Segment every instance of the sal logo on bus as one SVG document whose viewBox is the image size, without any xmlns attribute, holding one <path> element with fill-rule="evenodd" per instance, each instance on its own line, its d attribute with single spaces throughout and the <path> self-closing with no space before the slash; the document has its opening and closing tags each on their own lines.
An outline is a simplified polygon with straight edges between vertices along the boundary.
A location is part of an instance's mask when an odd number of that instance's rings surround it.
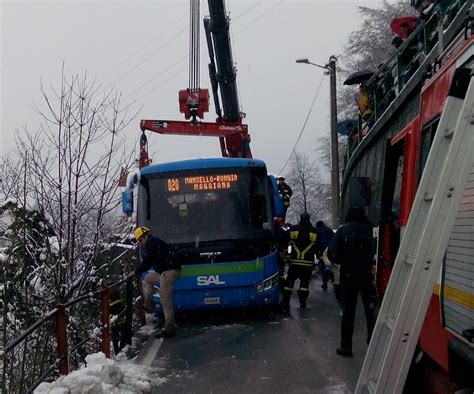
<svg viewBox="0 0 474 394">
<path fill-rule="evenodd" d="M 212 284 L 217 285 L 222 285 L 226 283 L 227 282 L 219 280 L 219 275 L 210 275 L 208 276 L 198 276 L 197 279 L 197 285 L 200 286 L 208 286 Z"/>
</svg>

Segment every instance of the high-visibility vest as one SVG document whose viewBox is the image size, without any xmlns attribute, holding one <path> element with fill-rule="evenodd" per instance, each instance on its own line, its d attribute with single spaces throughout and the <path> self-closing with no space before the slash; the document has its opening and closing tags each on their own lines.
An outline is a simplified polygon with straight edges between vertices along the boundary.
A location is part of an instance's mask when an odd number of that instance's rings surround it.
<svg viewBox="0 0 474 394">
<path fill-rule="evenodd" d="M 290 258 L 290 264 L 306 266 L 310 266 L 310 267 L 314 265 L 314 252 L 317 235 L 314 231 L 310 231 L 309 236 L 309 243 L 303 247 L 297 243 L 298 237 L 301 230 L 290 230 L 291 253 Z"/>
</svg>

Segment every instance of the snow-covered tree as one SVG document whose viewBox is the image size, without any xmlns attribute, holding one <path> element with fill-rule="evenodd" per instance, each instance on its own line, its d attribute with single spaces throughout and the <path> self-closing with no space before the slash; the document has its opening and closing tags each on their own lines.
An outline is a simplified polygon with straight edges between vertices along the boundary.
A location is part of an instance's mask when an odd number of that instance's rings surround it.
<svg viewBox="0 0 474 394">
<path fill-rule="evenodd" d="M 25 329 L 33 324 L 46 312 L 45 308 L 50 305 L 48 292 L 49 286 L 43 280 L 49 276 L 52 267 L 44 264 L 45 250 L 50 246 L 49 239 L 53 234 L 52 230 L 47 221 L 38 211 L 28 211 L 14 202 L 8 201 L 0 206 L 0 215 L 2 219 L 7 218 L 12 222 L 5 231 L 5 235 L 10 241 L 10 247 L 0 256 L 0 286 L 2 290 L 0 305 L 2 312 L 0 329 L 4 343 L 8 343 L 12 339 L 19 336 Z M 31 380 L 35 375 L 34 371 L 40 371 L 55 361 L 55 348 L 52 339 L 54 332 L 51 321 L 37 330 L 22 345 L 15 347 L 5 360 L 1 369 L 2 375 L 2 380 L 9 392 L 26 392 Z"/>
<path fill-rule="evenodd" d="M 308 212 L 311 216 L 311 219 L 314 224 L 317 220 L 326 220 L 329 213 L 329 207 L 328 198 L 330 194 L 330 186 L 322 181 L 321 172 L 321 164 L 310 160 L 306 154 L 295 151 L 292 156 L 290 167 L 287 177 L 287 183 L 292 187 L 293 193 L 290 207 L 287 213 L 287 221 L 291 223 L 297 223 L 299 220 L 299 215 L 304 212 Z"/>
<path fill-rule="evenodd" d="M 338 106 L 339 120 L 353 118 L 357 118 L 357 108 L 354 97 L 355 91 L 354 86 L 343 86 L 342 83 L 352 73 L 365 70 L 376 71 L 379 65 L 383 64 L 394 50 L 391 44 L 394 34 L 391 30 L 389 24 L 394 17 L 401 16 L 416 16 L 418 12 L 406 1 L 391 1 L 383 0 L 380 6 L 373 8 L 362 6 L 359 7 L 360 22 L 359 27 L 350 34 L 344 46 L 343 52 L 339 58 L 337 64 L 338 82 Z"/>
<path fill-rule="evenodd" d="M 25 166 L 25 180 L 26 192 L 25 206 L 40 212 L 48 219 L 54 232 L 56 245 L 46 252 L 46 261 L 54 266 L 53 275 L 47 279 L 52 283 L 52 292 L 57 300 L 67 300 L 82 292 L 94 273 L 94 260 L 102 251 L 103 242 L 112 236 L 120 219 L 116 209 L 119 204 L 118 183 L 121 165 L 131 163 L 133 159 L 132 149 L 124 149 L 124 140 L 120 135 L 129 122 L 128 107 L 122 107 L 121 96 L 114 92 L 100 93 L 100 87 L 94 82 L 90 83 L 85 74 L 82 78 L 75 76 L 69 79 L 63 76 L 59 89 L 48 92 L 42 87 L 45 106 L 34 105 L 44 121 L 35 133 L 26 128 L 17 137 L 17 146 L 21 167 Z M 109 220 L 113 215 L 116 220 Z"/>
<path fill-rule="evenodd" d="M 122 166 L 130 167 L 134 160 L 133 147 L 126 147 L 122 133 L 135 114 L 129 114 L 129 107 L 122 104 L 121 95 L 112 91 L 101 93 L 101 86 L 88 80 L 87 75 L 67 78 L 63 73 L 59 88 L 41 89 L 44 101 L 43 105 L 33 105 L 44 121 L 34 130 L 24 127 L 17 135 L 16 154 L 0 158 L 0 200 L 15 201 L 2 209 L 12 218 L 6 234 L 12 247 L 2 262 L 0 276 L 2 295 L 2 343 L 7 343 L 17 336 L 40 317 L 60 303 L 64 303 L 87 291 L 98 289 L 100 280 L 106 280 L 113 270 L 102 267 L 109 261 L 103 256 L 111 246 L 111 236 L 125 232 L 120 227 L 122 220 L 119 210 L 118 178 Z M 56 350 L 52 327 L 47 325 L 28 339 L 28 345 L 16 347 L 14 357 L 10 356 L 3 366 L 2 376 L 14 384 L 10 389 L 23 393 L 42 366 L 48 365 Z M 68 332 L 71 347 L 88 337 L 97 325 L 97 301 L 68 309 Z"/>
<path fill-rule="evenodd" d="M 318 163 L 320 163 L 325 173 L 331 173 L 332 164 L 330 135 L 328 134 L 321 137 L 316 140 L 316 144 L 315 151 L 319 159 Z M 344 166 L 345 156 L 347 144 L 347 137 L 338 134 L 338 155 L 340 176 L 341 178 Z"/>
</svg>

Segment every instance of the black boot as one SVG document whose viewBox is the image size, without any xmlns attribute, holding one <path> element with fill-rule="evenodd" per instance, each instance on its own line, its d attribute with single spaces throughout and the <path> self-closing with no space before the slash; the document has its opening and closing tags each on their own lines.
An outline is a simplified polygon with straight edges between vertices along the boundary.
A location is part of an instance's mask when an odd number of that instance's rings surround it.
<svg viewBox="0 0 474 394">
<path fill-rule="evenodd" d="M 353 353 L 351 348 L 339 347 L 336 351 L 337 354 L 346 357 L 353 357 Z"/>
<path fill-rule="evenodd" d="M 292 290 L 292 289 L 287 288 L 283 288 L 282 293 L 282 299 L 280 304 L 281 306 L 282 312 L 286 312 L 285 313 L 289 312 L 289 307 Z"/>
<path fill-rule="evenodd" d="M 302 308 L 306 308 L 306 301 L 309 295 L 309 291 L 307 290 L 298 290 L 298 295 L 300 303 L 300 307 Z"/>
</svg>

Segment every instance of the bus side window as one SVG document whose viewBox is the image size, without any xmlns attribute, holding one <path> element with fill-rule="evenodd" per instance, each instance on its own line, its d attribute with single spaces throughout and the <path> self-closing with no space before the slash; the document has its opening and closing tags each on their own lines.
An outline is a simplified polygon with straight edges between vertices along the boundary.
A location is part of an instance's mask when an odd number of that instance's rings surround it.
<svg viewBox="0 0 474 394">
<path fill-rule="evenodd" d="M 150 220 L 151 216 L 151 203 L 150 188 L 148 180 L 145 176 L 140 179 L 140 183 L 143 187 L 146 193 L 146 216 L 146 220 Z"/>
</svg>

